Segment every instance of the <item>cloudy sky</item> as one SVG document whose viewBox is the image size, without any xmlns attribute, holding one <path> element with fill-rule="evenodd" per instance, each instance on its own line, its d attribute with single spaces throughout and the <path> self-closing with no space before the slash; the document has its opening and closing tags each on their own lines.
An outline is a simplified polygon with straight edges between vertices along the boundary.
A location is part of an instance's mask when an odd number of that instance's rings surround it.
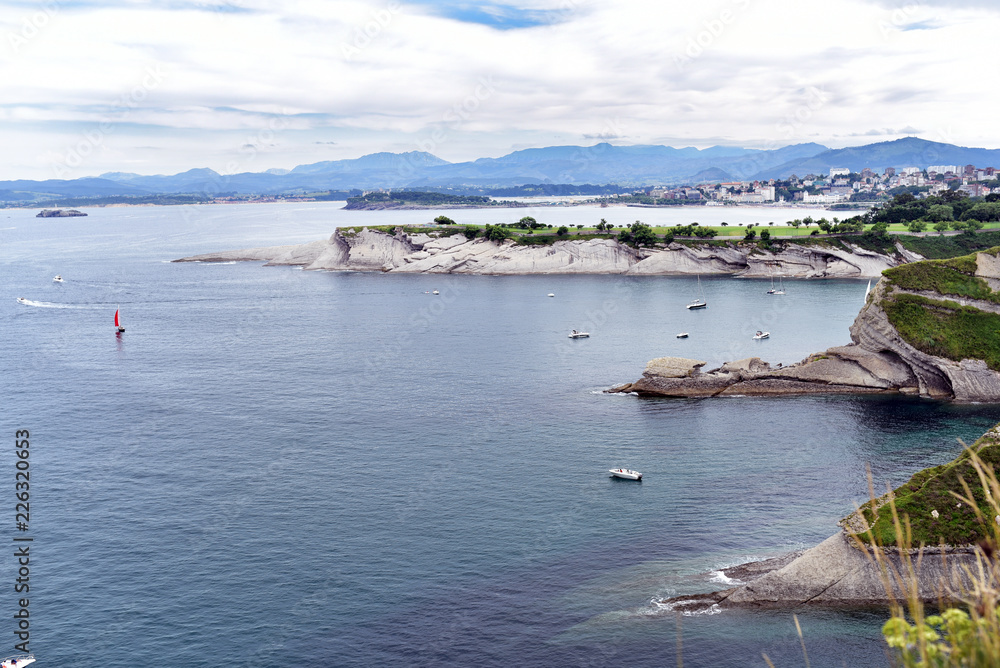
<svg viewBox="0 0 1000 668">
<path fill-rule="evenodd" d="M 841 0 L 825 3 L 790 0 L 509 0 L 502 2 L 367 0 L 66 0 L 48 3 L 6 0 L 0 18 L 0 178 L 73 178 L 117 171 L 157 174 L 207 166 L 223 173 L 266 170 L 385 151 L 425 150 L 450 161 L 499 156 L 521 148 L 563 144 L 588 145 L 599 142 L 706 147 L 719 144 L 768 148 L 813 141 L 837 148 L 911 136 L 971 146 L 1000 148 L 995 116 L 1000 96 L 995 83 L 1000 3 L 972 0 Z"/>
</svg>

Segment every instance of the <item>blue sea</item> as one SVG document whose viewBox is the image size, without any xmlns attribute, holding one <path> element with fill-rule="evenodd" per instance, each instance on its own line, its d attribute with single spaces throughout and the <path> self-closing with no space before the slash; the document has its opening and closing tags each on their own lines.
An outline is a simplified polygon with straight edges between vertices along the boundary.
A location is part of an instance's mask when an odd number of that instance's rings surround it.
<svg viewBox="0 0 1000 668">
<path fill-rule="evenodd" d="M 413 223 L 414 212 L 344 212 L 337 203 L 287 204 L 87 209 L 87 218 L 35 219 L 35 211 L 0 210 L 3 431 L 31 431 L 31 543 L 30 646 L 41 666 L 462 666 L 671 666 L 732 666 L 805 665 L 792 613 L 796 613 L 811 666 L 888 666 L 879 630 L 886 614 L 880 610 L 735 611 L 681 617 L 655 603 L 665 597 L 726 587 L 719 568 L 814 545 L 836 531 L 835 522 L 867 498 L 866 465 L 879 485 L 898 485 L 919 469 L 948 460 L 1000 419 L 1000 408 L 873 396 L 659 400 L 600 392 L 639 377 L 648 359 L 671 355 L 718 363 L 751 355 L 786 364 L 849 339 L 848 328 L 863 302 L 867 281 L 785 281 L 786 296 L 768 296 L 767 282 L 707 277 L 700 280 L 709 309 L 692 312 L 682 308 L 699 290 L 695 278 L 590 276 L 511 277 L 322 273 L 256 263 L 176 264 L 171 259 L 210 251 L 310 241 L 328 236 L 337 225 Z M 15 564 L 11 547 L 0 562 L 0 654 L 14 654 Z M 0 540 L 14 539 L 14 453 L 7 451 L 7 517 Z M 643 471 L 641 484 L 611 479 L 611 466 Z M 119 308 L 127 332 L 116 337 L 112 319 Z M 590 331 L 590 339 L 568 340 L 573 328 Z M 770 340 L 751 341 L 755 329 L 770 330 Z"/>
</svg>

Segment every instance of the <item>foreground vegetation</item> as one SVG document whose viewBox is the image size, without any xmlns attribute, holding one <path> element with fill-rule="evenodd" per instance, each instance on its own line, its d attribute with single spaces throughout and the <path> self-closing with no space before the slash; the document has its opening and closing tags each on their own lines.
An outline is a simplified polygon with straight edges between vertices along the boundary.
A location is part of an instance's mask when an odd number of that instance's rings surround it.
<svg viewBox="0 0 1000 668">
<path fill-rule="evenodd" d="M 874 498 L 858 512 L 873 524 L 872 529 L 855 537 L 880 569 L 884 586 L 891 602 L 891 616 L 882 627 L 883 638 L 894 653 L 895 664 L 911 668 L 995 666 L 1000 656 L 1000 572 L 997 547 L 1000 541 L 1000 488 L 995 471 L 1000 461 L 1000 429 L 997 425 L 949 464 L 920 471 L 905 485 L 878 499 Z M 927 606 L 919 595 L 916 574 L 925 548 L 944 542 L 954 545 L 974 545 L 973 564 L 960 570 L 962 577 L 933 583 L 939 592 L 938 614 L 927 614 Z M 893 561 L 879 548 L 890 544 L 902 548 L 898 562 Z M 910 553 L 914 546 L 921 548 L 916 556 Z"/>
</svg>

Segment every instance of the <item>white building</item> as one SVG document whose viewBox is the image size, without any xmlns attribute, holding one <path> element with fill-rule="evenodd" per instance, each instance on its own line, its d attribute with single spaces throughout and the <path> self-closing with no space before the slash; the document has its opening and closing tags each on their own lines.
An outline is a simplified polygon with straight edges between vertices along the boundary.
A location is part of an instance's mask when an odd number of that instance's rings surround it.
<svg viewBox="0 0 1000 668">
<path fill-rule="evenodd" d="M 930 166 L 926 169 L 929 174 L 933 173 L 934 174 L 959 173 L 959 167 L 955 165 L 937 165 L 935 166 Z"/>
<path fill-rule="evenodd" d="M 821 194 L 814 195 L 804 194 L 802 202 L 809 204 L 829 204 L 842 202 L 848 199 L 848 195 L 838 194 L 831 194 L 827 195 Z"/>
<path fill-rule="evenodd" d="M 849 168 L 831 168 L 829 171 L 829 175 L 831 179 L 837 176 L 846 176 L 851 173 Z"/>
<path fill-rule="evenodd" d="M 912 175 L 920 173 L 922 170 L 917 167 L 906 167 L 900 172 L 904 175 Z"/>
</svg>

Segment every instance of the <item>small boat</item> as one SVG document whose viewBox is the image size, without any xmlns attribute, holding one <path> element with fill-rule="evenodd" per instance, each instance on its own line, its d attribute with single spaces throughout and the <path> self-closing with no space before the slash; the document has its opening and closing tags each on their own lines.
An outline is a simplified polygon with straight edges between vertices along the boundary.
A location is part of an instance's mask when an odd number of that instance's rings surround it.
<svg viewBox="0 0 1000 668">
<path fill-rule="evenodd" d="M 681 332 L 676 335 L 676 338 L 687 338 L 689 337 L 689 333 L 685 332 Z"/>
<path fill-rule="evenodd" d="M 771 286 L 769 290 L 768 290 L 766 294 L 772 294 L 770 295 L 776 294 L 776 290 L 774 286 L 773 277 L 773 273 L 771 276 Z"/>
<path fill-rule="evenodd" d="M 690 310 L 705 308 L 707 307 L 707 303 L 704 299 L 704 297 L 700 281 L 700 274 L 698 277 L 698 296 L 685 307 Z"/>
<path fill-rule="evenodd" d="M 769 332 L 765 332 L 758 330 L 752 338 L 755 340 L 760 340 L 769 338 Z"/>
<path fill-rule="evenodd" d="M 783 277 L 779 276 L 779 286 L 777 290 L 773 292 L 773 294 L 778 295 L 785 295 L 785 291 L 783 287 Z"/>
<path fill-rule="evenodd" d="M 5 658 L 0 662 L 0 668 L 21 668 L 35 662 L 34 654 L 25 654 L 27 655 L 22 655 Z"/>
<path fill-rule="evenodd" d="M 589 338 L 590 334 L 586 332 L 580 332 L 574 329 L 567 337 L 574 339 L 585 338 Z"/>
<path fill-rule="evenodd" d="M 116 311 L 114 317 L 114 324 L 116 328 L 117 333 L 121 333 L 125 332 L 125 328 L 121 324 L 120 312 L 119 314 L 120 309 L 116 308 Z"/>
<path fill-rule="evenodd" d="M 617 469 L 610 469 L 609 472 L 614 477 L 631 480 L 642 480 L 642 475 L 640 472 L 628 469 L 619 468 Z"/>
<path fill-rule="evenodd" d="M 53 279 L 54 282 L 60 282 L 58 283 L 64 282 L 64 279 L 60 276 L 62 275 L 56 275 Z"/>
<path fill-rule="evenodd" d="M 547 297 L 555 297 L 555 294 L 553 293 L 548 293 Z"/>
<path fill-rule="evenodd" d="M 26 298 L 17 298 L 17 302 L 21 304 L 26 304 L 27 302 Z"/>
<path fill-rule="evenodd" d="M 871 279 L 870 279 L 866 290 L 865 297 L 866 303 L 867 301 L 868 295 L 870 294 L 871 290 Z"/>
<path fill-rule="evenodd" d="M 440 294 L 438 290 L 433 290 L 431 294 L 435 295 L 439 295 Z"/>
</svg>

